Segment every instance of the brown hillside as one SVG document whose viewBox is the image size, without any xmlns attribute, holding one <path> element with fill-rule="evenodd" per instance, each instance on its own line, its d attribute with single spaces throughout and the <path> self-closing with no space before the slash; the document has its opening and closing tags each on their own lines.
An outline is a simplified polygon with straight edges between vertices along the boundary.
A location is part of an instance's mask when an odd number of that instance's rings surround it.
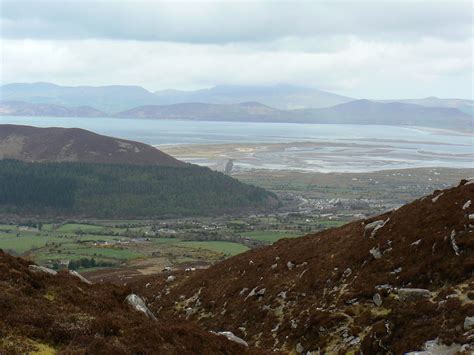
<svg viewBox="0 0 474 355">
<path fill-rule="evenodd" d="M 142 143 L 104 136 L 86 130 L 74 128 L 40 128 L 28 126 L 10 125 L 0 125 L 0 159 L 15 159 L 30 162 L 78 162 L 147 165 L 174 166 L 185 166 L 186 164 L 170 156 L 151 146 Z"/>
<path fill-rule="evenodd" d="M 474 184 L 463 181 L 459 186 L 422 198 L 389 213 L 305 237 L 281 240 L 273 245 L 259 250 L 250 251 L 217 264 L 206 270 L 177 274 L 174 283 L 164 283 L 164 277 L 145 278 L 133 286 L 138 293 L 147 297 L 153 310 L 184 319 L 191 319 L 209 329 L 228 329 L 251 344 L 267 349 L 302 352 L 320 350 L 324 353 L 341 353 L 361 351 L 365 354 L 396 354 L 423 349 L 424 342 L 438 338 L 440 343 L 456 347 L 474 342 L 474 328 L 464 325 L 467 316 L 474 317 Z M 376 230 L 365 227 L 378 219 L 386 224 Z M 153 285 L 148 288 L 142 286 L 148 281 Z M 468 344 L 463 349 L 468 354 Z"/>
<path fill-rule="evenodd" d="M 0 354 L 24 354 L 29 353 L 48 354 L 56 352 L 66 354 L 231 354 L 256 353 L 243 346 L 201 329 L 190 323 L 172 320 L 158 315 L 157 321 L 147 318 L 144 314 L 133 309 L 124 301 L 130 290 L 123 287 L 108 285 L 89 285 L 64 271 L 54 275 L 32 272 L 27 261 L 10 256 L 0 251 Z"/>
</svg>

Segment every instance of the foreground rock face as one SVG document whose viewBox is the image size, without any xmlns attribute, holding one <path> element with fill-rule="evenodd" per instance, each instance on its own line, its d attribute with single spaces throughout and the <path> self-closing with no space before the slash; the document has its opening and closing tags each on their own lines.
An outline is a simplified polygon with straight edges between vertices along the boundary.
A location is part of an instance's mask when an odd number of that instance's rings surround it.
<svg viewBox="0 0 474 355">
<path fill-rule="evenodd" d="M 325 353 L 341 353 L 361 351 L 365 354 L 396 354 L 424 349 L 426 342 L 437 339 L 439 348 L 456 344 L 463 350 L 468 349 L 474 338 L 470 317 L 474 317 L 474 225 L 470 217 L 474 212 L 474 205 L 465 202 L 474 199 L 474 185 L 463 182 L 460 186 L 435 193 L 388 213 L 369 219 L 301 238 L 283 239 L 271 246 L 242 254 L 224 261 L 206 270 L 199 270 L 194 273 L 182 273 L 173 284 L 165 283 L 165 277 L 150 277 L 133 286 L 150 300 L 160 293 L 162 298 L 150 303 L 150 308 L 154 311 L 195 321 L 210 330 L 225 329 L 252 345 L 263 348 L 302 353 L 320 350 Z M 152 280 L 153 286 L 143 291 L 141 286 Z M 455 235 L 455 249 L 450 235 Z"/>
<path fill-rule="evenodd" d="M 143 314 L 147 314 L 145 301 L 136 295 L 127 298 L 135 305 L 135 310 L 123 301 L 130 292 L 127 288 L 110 285 L 90 285 L 76 275 L 72 275 L 65 271 L 57 272 L 34 265 L 29 265 L 28 261 L 7 255 L 0 250 L 0 354 L 52 353 L 77 354 L 241 354 L 253 353 L 251 349 L 189 323 L 160 316 L 156 322 Z"/>
</svg>

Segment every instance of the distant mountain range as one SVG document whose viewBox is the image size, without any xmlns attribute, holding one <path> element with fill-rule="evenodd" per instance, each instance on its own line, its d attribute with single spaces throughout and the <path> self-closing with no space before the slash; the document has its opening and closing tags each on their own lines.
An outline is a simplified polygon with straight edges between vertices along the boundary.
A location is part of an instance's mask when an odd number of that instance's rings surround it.
<svg viewBox="0 0 474 355">
<path fill-rule="evenodd" d="M 39 103 L 59 105 L 68 107 L 85 106 L 90 106 L 102 111 L 109 113 L 125 110 L 137 106 L 156 103 L 156 96 L 152 93 L 141 87 L 135 86 L 117 86 L 119 85 L 97 87 L 89 86 L 81 86 L 75 87 L 65 86 L 61 86 L 49 83 L 32 83 L 30 84 L 16 83 L 0 86 L 0 101 L 22 101 L 32 103 Z"/>
<path fill-rule="evenodd" d="M 21 101 L 5 101 L 0 103 L 0 115 L 30 116 L 42 116 L 65 117 L 104 117 L 108 114 L 89 106 L 69 107 L 54 104 L 36 103 L 32 103 Z"/>
<path fill-rule="evenodd" d="M 367 125 L 422 126 L 438 128 L 472 131 L 474 118 L 456 108 L 430 107 L 395 102 L 391 103 L 383 103 L 366 100 L 357 100 L 327 108 L 294 110 L 278 110 L 255 102 L 227 105 L 214 104 L 192 103 L 169 105 L 164 106 L 156 105 L 139 107 L 117 114 L 116 117 L 131 118 L 162 119 L 179 119 L 221 121 L 268 122 L 279 122 L 325 124 L 362 124 Z"/>
<path fill-rule="evenodd" d="M 29 162 L 73 162 L 96 163 L 118 164 L 149 165 L 175 167 L 181 167 L 189 165 L 168 155 L 153 147 L 143 143 L 100 135 L 86 130 L 75 128 L 40 128 L 28 126 L 2 124 L 0 128 L 0 159 L 14 159 Z"/>
<path fill-rule="evenodd" d="M 448 99 L 443 99 L 435 97 L 426 97 L 428 98 L 416 99 L 410 99 L 388 100 L 383 100 L 379 102 L 398 102 L 402 103 L 415 104 L 428 107 L 435 107 L 456 108 L 464 112 L 469 114 L 474 115 L 474 100 L 454 99 L 456 98 Z"/>
<path fill-rule="evenodd" d="M 473 131 L 474 101 L 470 100 L 433 98 L 394 100 L 358 100 L 318 90 L 285 85 L 279 85 L 270 87 L 228 86 L 219 86 L 209 89 L 190 91 L 167 90 L 153 93 L 137 86 L 66 87 L 46 83 L 10 84 L 0 87 L 0 115 L 44 116 L 63 117 L 121 117 L 132 118 L 262 122 L 371 124 L 382 125 L 404 125 Z"/>
<path fill-rule="evenodd" d="M 217 86 L 212 88 L 193 91 L 189 91 L 167 90 L 154 92 L 158 98 L 158 104 L 168 105 L 172 104 L 193 102 L 223 104 L 234 104 L 244 102 L 259 102 L 265 105 L 284 110 L 327 107 L 351 101 L 355 99 L 315 89 L 294 86 L 283 84 L 273 86 Z"/>
</svg>

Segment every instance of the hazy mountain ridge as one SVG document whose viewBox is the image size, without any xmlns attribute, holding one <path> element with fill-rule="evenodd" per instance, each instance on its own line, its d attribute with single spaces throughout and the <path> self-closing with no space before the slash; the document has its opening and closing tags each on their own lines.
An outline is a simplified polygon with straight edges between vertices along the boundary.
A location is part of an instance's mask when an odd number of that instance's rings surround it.
<svg viewBox="0 0 474 355">
<path fill-rule="evenodd" d="M 98 116 L 157 119 L 178 119 L 224 121 L 307 123 L 333 123 L 420 126 L 468 131 L 473 131 L 474 116 L 469 114 L 473 105 L 472 100 L 430 98 L 407 100 L 356 100 L 318 90 L 284 85 L 277 85 L 272 87 L 228 86 L 218 86 L 213 88 L 186 92 L 175 90 L 164 90 L 154 94 L 140 87 L 129 86 L 79 87 L 66 87 L 45 83 L 34 84 L 9 84 L 1 87 L 0 115 L 18 115 L 66 117 L 93 117 Z M 78 104 L 87 104 L 92 107 L 70 107 Z M 11 99 L 25 101 L 23 102 L 5 101 Z M 94 108 L 103 109 L 107 114 Z"/>
<path fill-rule="evenodd" d="M 272 86 L 234 86 L 226 85 L 216 86 L 212 88 L 193 91 L 189 91 L 167 90 L 154 92 L 158 99 L 158 104 L 166 105 L 179 103 L 192 102 L 197 102 L 219 104 L 235 104 L 241 102 L 258 102 L 281 110 L 285 110 L 312 107 L 312 108 L 327 107 L 354 100 L 353 98 L 343 96 L 315 89 L 300 87 L 284 84 Z"/>
<path fill-rule="evenodd" d="M 276 122 L 286 120 L 290 120 L 292 116 L 291 112 L 275 109 L 259 103 L 251 102 L 252 103 L 229 104 L 188 103 L 168 105 L 152 105 L 134 108 L 130 110 L 116 114 L 115 117 L 132 118 L 161 119 L 174 119 L 197 120 L 220 121 L 237 121 Z"/>
<path fill-rule="evenodd" d="M 136 106 L 155 103 L 156 98 L 154 94 L 139 86 L 114 85 L 106 86 L 64 86 L 48 83 L 14 83 L 0 86 L 0 100 L 5 101 L 24 101 L 34 103 L 54 104 L 68 107 L 73 106 L 91 106 L 108 113 L 116 112 Z"/>
<path fill-rule="evenodd" d="M 0 103 L 0 115 L 25 116 L 42 116 L 65 117 L 104 117 L 108 114 L 89 106 L 69 107 L 55 104 L 37 103 L 30 103 L 22 101 L 4 101 Z"/>
<path fill-rule="evenodd" d="M 468 130 L 473 131 L 474 117 L 467 114 L 456 108 L 446 107 L 428 107 L 414 104 L 395 102 L 383 103 L 367 100 L 358 100 L 347 103 L 338 105 L 328 108 L 300 110 L 299 112 L 314 123 L 364 124 L 379 125 L 425 126 L 426 127 Z"/>
<path fill-rule="evenodd" d="M 391 125 L 400 126 L 420 126 L 468 131 L 473 131 L 474 117 L 462 112 L 455 108 L 449 108 L 427 107 L 413 104 L 396 103 L 383 103 L 366 100 L 357 100 L 327 108 L 295 110 L 279 110 L 257 103 L 247 103 L 227 105 L 222 105 L 198 103 L 187 103 L 162 106 L 154 105 L 139 107 L 117 114 L 115 117 L 157 119 L 174 119 L 220 121 L 273 122 L 329 124 Z"/>
<path fill-rule="evenodd" d="M 443 99 L 435 97 L 428 97 L 420 99 L 410 99 L 388 100 L 378 100 L 381 102 L 397 102 L 411 104 L 415 104 L 428 107 L 435 107 L 456 108 L 462 111 L 471 115 L 474 115 L 474 100 L 459 99 L 453 98 L 449 98 Z"/>
</svg>

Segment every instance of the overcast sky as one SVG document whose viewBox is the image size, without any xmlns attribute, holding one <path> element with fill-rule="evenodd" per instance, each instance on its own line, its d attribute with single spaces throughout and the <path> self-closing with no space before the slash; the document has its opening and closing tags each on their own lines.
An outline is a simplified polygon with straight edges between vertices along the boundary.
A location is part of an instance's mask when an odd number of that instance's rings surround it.
<svg viewBox="0 0 474 355">
<path fill-rule="evenodd" d="M 431 96 L 473 98 L 473 53 L 474 49 L 473 2 L 353 1 L 238 1 L 189 2 L 125 1 L 48 1 L 0 0 L 1 83 L 46 81 L 64 85 L 104 85 L 115 84 L 140 85 L 152 91 L 169 88 L 180 89 L 197 89 L 221 84 L 268 85 L 283 83 L 312 87 L 360 98 L 409 98 Z"/>
</svg>

